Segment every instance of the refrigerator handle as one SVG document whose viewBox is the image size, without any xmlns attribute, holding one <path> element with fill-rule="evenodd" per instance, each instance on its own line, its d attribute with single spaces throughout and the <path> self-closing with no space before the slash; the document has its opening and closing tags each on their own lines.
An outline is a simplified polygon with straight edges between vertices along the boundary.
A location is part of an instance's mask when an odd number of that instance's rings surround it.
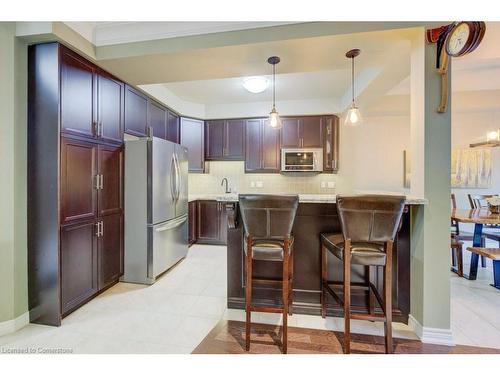
<svg viewBox="0 0 500 375">
<path fill-rule="evenodd" d="M 172 202 L 174 202 L 176 198 L 175 199 L 176 196 L 174 180 L 176 172 L 175 156 L 175 152 L 174 154 L 172 154 L 171 164 L 170 183 L 171 192 Z"/>
<path fill-rule="evenodd" d="M 178 202 L 180 195 L 180 190 L 182 182 L 181 172 L 180 168 L 179 161 L 177 154 L 175 154 L 176 166 L 176 199 Z"/>
</svg>

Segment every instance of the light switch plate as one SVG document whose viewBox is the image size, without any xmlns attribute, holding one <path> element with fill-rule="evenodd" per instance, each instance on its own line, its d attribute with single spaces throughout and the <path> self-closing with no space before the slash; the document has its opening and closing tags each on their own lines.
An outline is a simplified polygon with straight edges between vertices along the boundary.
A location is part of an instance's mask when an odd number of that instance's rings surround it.
<svg viewBox="0 0 500 375">
<path fill-rule="evenodd" d="M 335 187 L 335 182 L 333 181 L 328 181 L 328 188 L 330 189 L 334 189 Z"/>
<path fill-rule="evenodd" d="M 258 188 L 262 188 L 263 186 L 263 182 L 261 181 L 257 181 L 256 183 L 256 187 Z"/>
<path fill-rule="evenodd" d="M 326 182 L 324 181 L 322 181 L 320 185 L 322 189 L 323 188 L 326 188 Z"/>
<path fill-rule="evenodd" d="M 255 182 L 253 181 L 252 180 L 250 184 L 252 188 L 255 188 Z"/>
</svg>

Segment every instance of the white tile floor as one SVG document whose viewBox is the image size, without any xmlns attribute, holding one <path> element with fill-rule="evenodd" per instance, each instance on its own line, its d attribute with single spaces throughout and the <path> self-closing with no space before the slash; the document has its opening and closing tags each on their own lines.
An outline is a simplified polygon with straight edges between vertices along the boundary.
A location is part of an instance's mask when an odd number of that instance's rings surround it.
<svg viewBox="0 0 500 375">
<path fill-rule="evenodd" d="M 479 267 L 477 280 L 471 281 L 452 274 L 451 279 L 451 322 L 454 341 L 457 344 L 487 347 L 496 348 L 500 348 L 500 290 L 494 288 L 490 285 L 493 281 L 492 261 L 488 259 L 486 268 Z M 470 257 L 470 252 L 464 251 L 464 272 L 469 273 Z M 486 246 L 495 247 L 499 246 L 497 242 L 488 241 Z M 472 245 L 465 241 L 464 248 Z"/>
<path fill-rule="evenodd" d="M 244 320 L 244 311 L 226 309 L 226 247 L 194 245 L 190 250 L 187 258 L 162 277 L 152 286 L 120 283 L 88 303 L 64 319 L 61 327 L 57 328 L 31 324 L 19 331 L 0 338 L 0 353 L 5 348 L 30 348 L 36 351 L 40 348 L 66 348 L 75 353 L 190 353 L 206 335 L 221 319 Z M 452 314 L 454 338 L 459 344 L 500 347 L 500 292 L 487 284 L 491 281 L 491 262 L 490 269 L 481 270 L 477 281 L 473 282 L 455 277 L 452 278 Z M 335 330 L 343 330 L 343 320 L 339 318 L 322 319 L 316 316 L 294 314 L 289 320 L 290 326 Z M 352 321 L 352 331 L 361 333 L 383 335 L 383 324 L 360 321 Z M 265 323 L 278 323 L 282 320 L 279 314 L 252 313 L 253 321 Z M 396 323 L 394 327 L 394 337 L 417 338 L 407 325 Z"/>
</svg>

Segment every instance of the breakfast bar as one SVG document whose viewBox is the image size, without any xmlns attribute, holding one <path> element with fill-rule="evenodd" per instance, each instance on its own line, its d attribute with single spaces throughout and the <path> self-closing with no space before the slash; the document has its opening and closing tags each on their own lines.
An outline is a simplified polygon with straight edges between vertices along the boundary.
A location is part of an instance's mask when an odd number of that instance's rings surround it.
<svg viewBox="0 0 500 375">
<path fill-rule="evenodd" d="M 299 195 L 299 205 L 293 227 L 294 245 L 293 312 L 303 314 L 320 315 L 321 276 L 320 259 L 320 233 L 341 232 L 334 195 Z M 237 195 L 227 196 L 220 196 L 219 200 L 229 202 L 225 206 L 228 212 L 227 255 L 227 295 L 229 308 L 245 309 L 245 285 L 243 244 L 244 232 L 241 217 L 238 210 Z M 413 206 L 426 203 L 424 199 L 407 199 L 402 225 L 395 243 L 393 262 L 393 309 L 394 321 L 407 323 L 410 307 L 410 214 Z M 281 306 L 281 292 L 279 287 L 270 284 L 256 287 L 253 292 L 257 304 Z M 253 272 L 259 278 L 279 280 L 281 276 L 281 264 L 277 262 L 269 262 L 255 261 Z M 364 290 L 352 288 L 352 312 L 367 313 L 369 304 L 369 294 Z M 328 270 L 329 280 L 338 281 L 342 280 L 342 262 L 331 256 L 328 260 Z M 369 275 L 367 266 L 353 265 L 351 277 L 353 284 L 367 282 Z M 341 307 L 330 297 L 327 301 L 327 316 L 342 316 Z M 371 275 L 373 283 L 381 290 L 383 277 L 381 269 Z"/>
</svg>

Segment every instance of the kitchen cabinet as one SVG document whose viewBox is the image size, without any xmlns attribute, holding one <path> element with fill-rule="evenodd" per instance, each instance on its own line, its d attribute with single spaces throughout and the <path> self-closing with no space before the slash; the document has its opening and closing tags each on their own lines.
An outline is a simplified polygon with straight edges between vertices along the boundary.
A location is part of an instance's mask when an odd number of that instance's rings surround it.
<svg viewBox="0 0 500 375">
<path fill-rule="evenodd" d="M 303 116 L 305 117 L 287 118 L 282 118 L 281 141 L 281 148 L 319 148 L 323 147 L 322 138 L 322 133 L 321 116 Z"/>
<path fill-rule="evenodd" d="M 132 135 L 141 137 L 142 136 L 148 136 L 148 131 L 147 127 L 148 121 L 148 97 L 142 93 L 128 85 L 125 85 L 125 114 L 124 120 L 125 132 Z"/>
<path fill-rule="evenodd" d="M 197 203 L 197 243 L 219 243 L 220 231 L 219 215 L 220 211 L 220 202 L 213 200 L 199 200 Z"/>
<path fill-rule="evenodd" d="M 124 102 L 124 84 L 104 71 L 99 70 L 97 76 L 97 136 L 104 141 L 119 143 L 123 143 L 123 124 Z"/>
<path fill-rule="evenodd" d="M 148 118 L 149 116 L 148 125 L 148 135 L 153 136 L 164 139 L 167 139 L 167 114 L 168 112 L 166 108 L 160 104 L 152 100 L 148 100 Z"/>
<path fill-rule="evenodd" d="M 76 220 L 93 219 L 97 218 L 97 191 L 98 187 L 97 174 L 97 145 L 91 142 L 67 138 L 62 138 L 61 143 L 61 214 L 60 216 L 61 224 L 66 224 Z"/>
<path fill-rule="evenodd" d="M 123 214 L 123 191 L 124 151 L 123 146 L 103 145 L 98 145 L 98 171 L 99 177 L 98 202 L 99 216 L 103 216 L 113 214 Z"/>
<path fill-rule="evenodd" d="M 166 139 L 172 142 L 179 143 L 180 143 L 180 117 L 176 114 L 168 110 L 167 124 Z"/>
<path fill-rule="evenodd" d="M 125 84 L 59 43 L 45 43 L 28 46 L 28 129 L 27 134 L 28 154 L 27 171 L 28 181 L 28 278 L 30 322 L 59 326 L 63 317 L 118 280 L 122 272 L 123 250 L 123 144 Z"/>
<path fill-rule="evenodd" d="M 196 242 L 197 238 L 197 203 L 196 201 L 192 201 L 188 203 L 188 221 L 189 219 L 188 228 L 188 241 L 189 245 L 191 245 Z"/>
<path fill-rule="evenodd" d="M 226 204 L 235 204 L 228 202 L 221 202 L 214 200 L 197 200 L 197 243 L 212 244 L 227 244 L 227 227 L 228 215 L 226 209 Z"/>
<path fill-rule="evenodd" d="M 101 217 L 101 231 L 98 237 L 98 287 L 100 291 L 115 283 L 123 273 L 123 215 L 119 214 L 114 214 Z"/>
<path fill-rule="evenodd" d="M 60 79 L 61 101 L 60 105 L 61 117 L 61 130 L 66 133 L 74 134 L 89 137 L 94 137 L 97 133 L 97 125 L 94 120 L 95 116 L 95 103 L 94 99 L 95 95 L 94 79 L 96 70 L 95 66 L 67 48 L 61 49 L 61 59 L 60 64 L 61 68 Z"/>
<path fill-rule="evenodd" d="M 187 147 L 188 151 L 188 164 L 189 172 L 203 172 L 205 163 L 204 152 L 204 122 L 200 120 L 182 117 L 181 120 L 181 130 L 180 137 L 181 145 Z"/>
<path fill-rule="evenodd" d="M 323 152 L 324 172 L 337 172 L 339 168 L 339 143 L 340 133 L 339 118 L 336 116 L 325 116 L 322 121 L 323 133 Z"/>
<path fill-rule="evenodd" d="M 97 234 L 95 221 L 87 221 L 76 224 L 61 227 L 61 303 L 62 314 L 68 313 L 76 307 L 90 298 L 98 292 L 97 267 Z"/>
<path fill-rule="evenodd" d="M 206 160 L 243 160 L 245 156 L 245 119 L 233 119 L 231 120 L 211 120 L 205 122 L 205 156 Z"/>
<path fill-rule="evenodd" d="M 279 129 L 271 128 L 267 123 L 267 119 L 250 119 L 246 120 L 245 131 L 245 172 L 250 173 L 278 173 L 280 170 L 280 133 Z"/>
<path fill-rule="evenodd" d="M 123 103 L 124 87 L 123 83 L 70 50 L 63 48 L 61 54 L 61 129 L 64 133 L 93 138 L 98 138 L 106 141 L 122 143 L 123 139 Z"/>
</svg>

